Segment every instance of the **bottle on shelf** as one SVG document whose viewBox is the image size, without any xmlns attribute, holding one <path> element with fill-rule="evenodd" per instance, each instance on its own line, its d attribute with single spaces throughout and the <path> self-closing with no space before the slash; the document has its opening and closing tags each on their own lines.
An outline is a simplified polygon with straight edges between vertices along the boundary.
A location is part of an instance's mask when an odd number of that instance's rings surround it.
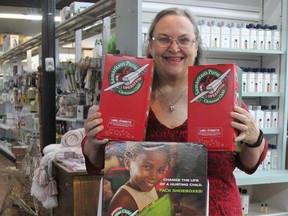
<svg viewBox="0 0 288 216">
<path fill-rule="evenodd" d="M 271 127 L 273 128 L 277 128 L 279 127 L 278 124 L 278 119 L 279 115 L 278 110 L 276 105 L 271 105 L 271 116 L 272 120 L 271 124 L 272 123 Z"/>
</svg>

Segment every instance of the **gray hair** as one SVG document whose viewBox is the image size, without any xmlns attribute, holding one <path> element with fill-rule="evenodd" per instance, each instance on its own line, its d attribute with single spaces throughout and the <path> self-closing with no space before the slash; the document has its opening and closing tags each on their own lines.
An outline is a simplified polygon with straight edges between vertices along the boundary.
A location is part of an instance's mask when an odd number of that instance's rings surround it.
<svg viewBox="0 0 288 216">
<path fill-rule="evenodd" d="M 161 18 L 167 15 L 175 15 L 184 16 L 188 18 L 191 22 L 194 27 L 195 38 L 197 43 L 198 47 L 197 55 L 194 62 L 194 65 L 199 65 L 201 61 L 202 55 L 202 50 L 201 46 L 202 42 L 196 20 L 195 19 L 189 10 L 178 8 L 168 8 L 163 10 L 162 10 L 157 14 L 152 22 L 148 32 L 148 40 L 151 41 L 153 36 L 156 24 L 158 23 Z M 147 51 L 146 50 L 148 59 L 149 58 L 153 58 L 152 57 L 149 52 L 149 46 L 148 44 Z"/>
</svg>

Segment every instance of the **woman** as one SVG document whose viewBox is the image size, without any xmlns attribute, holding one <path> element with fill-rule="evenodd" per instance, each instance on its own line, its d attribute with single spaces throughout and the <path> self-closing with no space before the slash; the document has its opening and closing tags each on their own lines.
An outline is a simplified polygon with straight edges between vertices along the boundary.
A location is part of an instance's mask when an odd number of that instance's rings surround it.
<svg viewBox="0 0 288 216">
<path fill-rule="evenodd" d="M 188 101 L 187 94 L 188 66 L 196 65 L 200 64 L 201 52 L 201 41 L 196 22 L 191 16 L 188 11 L 175 8 L 169 8 L 158 13 L 153 22 L 148 33 L 149 37 L 148 56 L 153 58 L 155 62 L 155 71 L 147 130 L 146 141 L 156 141 L 183 142 L 187 141 L 187 105 Z M 239 131 L 239 135 L 235 138 L 235 142 L 242 142 L 242 149 L 241 153 L 228 152 L 208 152 L 208 178 L 210 183 L 209 200 L 209 214 L 214 216 L 221 215 L 233 216 L 242 215 L 240 196 L 233 172 L 236 167 L 249 174 L 253 173 L 264 159 L 268 148 L 268 145 L 264 138 L 262 133 L 254 122 L 252 117 L 246 109 L 236 106 L 230 116 L 235 120 L 230 125 Z M 103 129 L 102 121 L 100 111 L 88 116 L 85 125 L 85 129 L 87 136 L 83 143 L 83 152 L 86 157 L 87 167 L 88 172 L 93 173 L 97 173 L 103 168 L 104 156 L 104 147 L 109 139 L 96 140 L 95 135 Z"/>
</svg>

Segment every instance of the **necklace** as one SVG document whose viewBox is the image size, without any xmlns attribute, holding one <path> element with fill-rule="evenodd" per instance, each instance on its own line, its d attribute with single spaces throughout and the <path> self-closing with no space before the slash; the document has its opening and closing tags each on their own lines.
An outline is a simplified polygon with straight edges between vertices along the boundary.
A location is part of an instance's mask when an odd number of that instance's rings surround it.
<svg viewBox="0 0 288 216">
<path fill-rule="evenodd" d="M 169 111 L 172 112 L 173 112 L 175 108 L 175 104 L 181 99 L 185 92 L 187 88 L 187 87 L 183 90 L 174 103 L 171 102 L 164 94 L 158 86 L 158 89 L 160 93 L 167 103 L 168 103 L 169 107 Z"/>
</svg>

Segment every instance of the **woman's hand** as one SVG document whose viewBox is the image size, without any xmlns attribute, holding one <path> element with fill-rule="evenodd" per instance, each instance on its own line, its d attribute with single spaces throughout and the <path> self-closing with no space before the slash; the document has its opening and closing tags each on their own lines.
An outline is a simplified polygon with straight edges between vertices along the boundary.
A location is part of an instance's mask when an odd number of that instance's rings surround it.
<svg viewBox="0 0 288 216">
<path fill-rule="evenodd" d="M 258 127 L 251 114 L 246 110 L 238 106 L 235 106 L 233 111 L 230 114 L 234 121 L 231 122 L 232 127 L 238 130 L 239 132 L 238 136 L 234 139 L 235 143 L 240 141 L 248 145 L 242 145 L 241 150 L 239 154 L 240 159 L 242 162 L 244 168 L 245 166 L 246 172 L 248 169 L 250 173 L 254 172 L 260 159 L 265 147 L 268 143 L 263 138 L 260 144 L 260 145 L 255 148 L 248 146 L 249 145 L 253 146 L 258 140 L 260 133 L 259 127 Z"/>
<path fill-rule="evenodd" d="M 237 142 L 242 141 L 240 142 L 246 143 L 252 145 L 257 142 L 260 132 L 258 127 L 251 114 L 246 110 L 238 106 L 235 106 L 233 111 L 229 115 L 235 120 L 231 122 L 231 126 L 239 131 L 239 133 L 237 137 L 236 137 L 234 141 Z"/>
</svg>

